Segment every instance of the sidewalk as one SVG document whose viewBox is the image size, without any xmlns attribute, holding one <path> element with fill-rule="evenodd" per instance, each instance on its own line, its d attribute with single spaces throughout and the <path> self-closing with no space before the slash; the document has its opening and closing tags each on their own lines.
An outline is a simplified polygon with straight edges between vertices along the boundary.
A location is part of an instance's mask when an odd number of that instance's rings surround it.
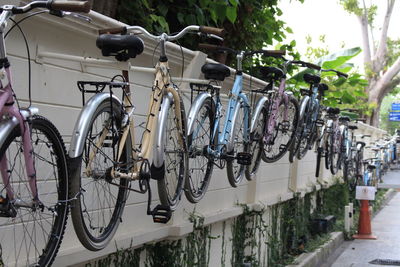
<svg viewBox="0 0 400 267">
<path fill-rule="evenodd" d="M 327 261 L 323 266 L 342 267 L 389 266 L 400 266 L 400 265 L 382 265 L 370 264 L 369 262 L 376 259 L 385 259 L 398 261 L 400 264 L 400 194 L 396 193 L 386 206 L 372 219 L 372 233 L 377 236 L 377 240 L 361 240 L 345 241 L 335 253 Z M 397 180 L 400 180 L 400 172 L 396 172 Z"/>
</svg>

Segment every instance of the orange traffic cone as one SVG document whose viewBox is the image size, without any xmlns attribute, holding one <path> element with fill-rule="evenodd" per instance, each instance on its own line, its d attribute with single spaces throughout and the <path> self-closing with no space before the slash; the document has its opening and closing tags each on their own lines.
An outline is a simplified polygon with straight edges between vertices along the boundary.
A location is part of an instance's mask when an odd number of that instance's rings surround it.
<svg viewBox="0 0 400 267">
<path fill-rule="evenodd" d="M 371 220 L 369 210 L 369 201 L 367 200 L 360 200 L 361 202 L 360 212 L 358 228 L 358 234 L 354 235 L 353 236 L 354 239 L 377 239 L 376 235 L 372 235 L 371 226 Z"/>
</svg>

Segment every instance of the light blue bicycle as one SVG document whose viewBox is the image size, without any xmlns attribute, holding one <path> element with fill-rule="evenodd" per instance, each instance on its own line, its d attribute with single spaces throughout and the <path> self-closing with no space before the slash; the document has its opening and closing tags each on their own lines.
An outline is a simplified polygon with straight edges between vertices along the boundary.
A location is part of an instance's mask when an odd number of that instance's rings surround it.
<svg viewBox="0 0 400 267">
<path fill-rule="evenodd" d="M 262 53 L 267 56 L 280 56 L 284 55 L 285 51 L 269 51 L 265 50 L 248 52 L 238 51 L 228 48 L 214 45 L 202 44 L 200 47 L 218 52 L 228 52 L 236 55 L 237 63 L 237 69 L 234 84 L 229 94 L 229 99 L 228 106 L 225 113 L 225 122 L 220 128 L 220 122 L 223 107 L 221 102 L 220 91 L 220 86 L 216 85 L 230 75 L 230 69 L 223 64 L 206 63 L 202 68 L 205 78 L 212 81 L 211 83 L 206 85 L 198 84 L 191 84 L 192 92 L 197 92 L 198 94 L 191 107 L 188 118 L 188 136 L 189 162 L 189 171 L 185 185 L 185 192 L 186 196 L 190 202 L 195 203 L 199 201 L 204 195 L 207 189 L 211 176 L 214 165 L 221 169 L 227 166 L 227 174 L 229 182 L 232 187 L 237 187 L 245 175 L 246 166 L 251 164 L 252 156 L 250 153 L 250 139 L 251 109 L 249 101 L 247 97 L 243 92 L 243 81 L 242 62 L 245 57 L 258 53 Z"/>
</svg>

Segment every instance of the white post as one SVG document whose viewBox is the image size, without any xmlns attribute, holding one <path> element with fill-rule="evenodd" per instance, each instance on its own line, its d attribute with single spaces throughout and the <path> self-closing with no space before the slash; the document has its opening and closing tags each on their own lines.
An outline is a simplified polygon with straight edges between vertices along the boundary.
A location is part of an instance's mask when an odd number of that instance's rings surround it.
<svg viewBox="0 0 400 267">
<path fill-rule="evenodd" d="M 345 206 L 344 215 L 344 224 L 345 230 L 346 232 L 350 232 L 351 223 L 349 222 L 351 221 L 350 216 L 350 208 L 347 204 L 347 206 Z"/>
<path fill-rule="evenodd" d="M 349 203 L 349 207 L 350 211 L 349 210 L 350 214 L 349 212 L 350 222 L 350 228 L 354 226 L 354 207 L 353 203 Z"/>
</svg>

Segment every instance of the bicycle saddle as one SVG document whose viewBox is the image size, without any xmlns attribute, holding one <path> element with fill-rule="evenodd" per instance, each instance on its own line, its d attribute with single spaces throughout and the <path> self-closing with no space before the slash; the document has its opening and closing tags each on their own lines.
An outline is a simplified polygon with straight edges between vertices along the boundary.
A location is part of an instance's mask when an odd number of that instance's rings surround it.
<svg viewBox="0 0 400 267">
<path fill-rule="evenodd" d="M 319 76 L 308 73 L 305 73 L 303 77 L 304 81 L 310 84 L 316 84 L 320 83 L 321 79 L 321 77 L 319 77 Z"/>
<path fill-rule="evenodd" d="M 329 89 L 328 85 L 325 84 L 325 83 L 321 83 L 318 85 L 318 89 L 321 91 L 327 91 Z"/>
<path fill-rule="evenodd" d="M 275 67 L 266 66 L 268 67 L 261 66 L 260 68 L 259 66 L 260 73 L 262 77 L 262 78 L 267 80 L 270 79 L 277 80 L 283 77 L 284 76 L 284 72 L 280 69 Z"/>
<path fill-rule="evenodd" d="M 144 49 L 143 41 L 139 38 L 133 35 L 119 35 L 107 34 L 103 34 L 98 37 L 96 41 L 96 45 L 102 52 L 102 56 L 114 56 L 119 61 L 126 61 L 130 58 L 134 58 L 138 55 L 142 53 Z"/>
<path fill-rule="evenodd" d="M 361 145 L 361 148 L 365 147 L 366 143 L 361 141 L 357 141 L 356 143 L 357 147 L 359 145 Z"/>
<path fill-rule="evenodd" d="M 205 77 L 205 79 L 216 80 L 220 81 L 224 81 L 225 78 L 230 76 L 230 69 L 226 66 L 222 64 L 212 63 L 207 63 L 203 65 L 201 69 L 202 73 L 204 73 Z"/>
<path fill-rule="evenodd" d="M 340 110 L 341 109 L 337 108 L 328 107 L 326 111 L 327 111 L 328 114 L 332 115 L 336 115 L 340 113 Z"/>
<path fill-rule="evenodd" d="M 347 127 L 351 130 L 355 130 L 359 128 L 358 127 L 354 125 L 350 125 Z"/>
<path fill-rule="evenodd" d="M 340 116 L 339 119 L 340 122 L 346 122 L 344 121 L 349 122 L 350 122 L 351 119 L 347 116 Z"/>
</svg>

